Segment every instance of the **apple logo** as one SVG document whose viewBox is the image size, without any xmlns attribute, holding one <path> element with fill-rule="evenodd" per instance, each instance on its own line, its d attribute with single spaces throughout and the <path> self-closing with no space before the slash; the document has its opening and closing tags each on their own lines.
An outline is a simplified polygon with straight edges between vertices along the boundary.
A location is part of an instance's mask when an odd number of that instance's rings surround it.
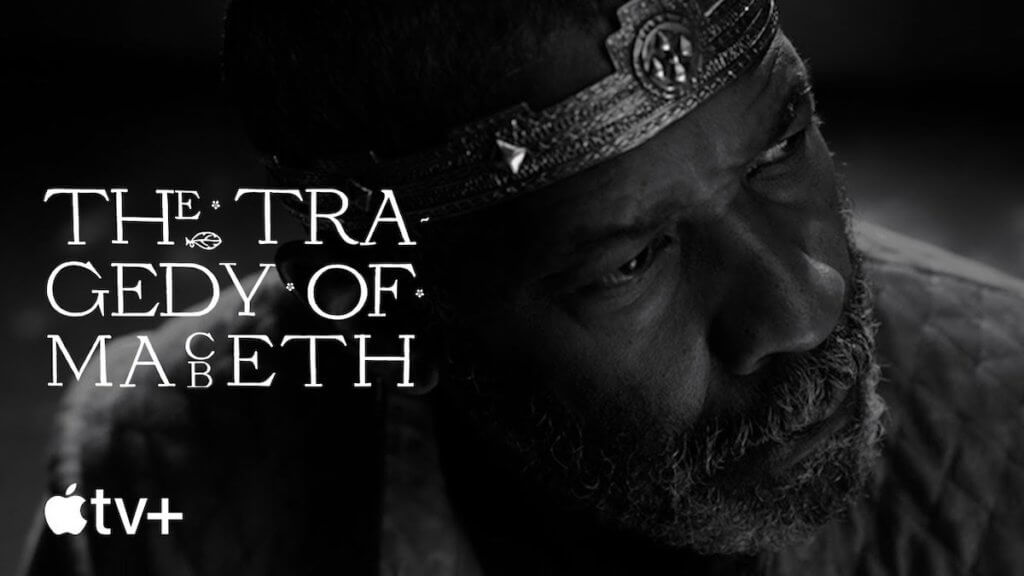
<svg viewBox="0 0 1024 576">
<path fill-rule="evenodd" d="M 73 483 L 65 490 L 65 496 L 53 496 L 47 500 L 44 509 L 45 521 L 52 532 L 57 535 L 68 533 L 76 535 L 82 532 L 87 523 L 81 512 L 82 505 L 86 502 L 83 497 L 72 494 L 77 487 L 77 483 Z"/>
</svg>

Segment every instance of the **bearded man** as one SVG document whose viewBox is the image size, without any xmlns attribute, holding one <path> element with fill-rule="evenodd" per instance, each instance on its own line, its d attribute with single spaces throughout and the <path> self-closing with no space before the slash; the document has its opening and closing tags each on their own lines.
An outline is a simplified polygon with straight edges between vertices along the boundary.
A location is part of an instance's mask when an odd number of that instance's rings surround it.
<svg viewBox="0 0 1024 576">
<path fill-rule="evenodd" d="M 190 522 L 174 536 L 40 538 L 32 573 L 264 574 L 363 573 L 400 574 L 1024 574 L 1024 354 L 1024 283 L 886 230 L 855 223 L 818 123 L 807 69 L 780 28 L 773 0 L 650 0 L 569 2 L 434 0 L 415 6 L 400 0 L 315 1 L 235 0 L 227 17 L 226 72 L 253 138 L 283 186 L 334 185 L 350 193 L 393 188 L 418 240 L 415 249 L 288 245 L 278 253 L 279 272 L 302 295 L 314 272 L 328 263 L 416 258 L 426 298 L 408 298 L 388 330 L 421 334 L 417 381 L 439 385 L 419 397 L 383 385 L 361 391 L 328 383 L 352 381 L 335 357 L 321 358 L 323 390 L 301 390 L 307 359 L 286 349 L 265 360 L 279 374 L 274 388 L 260 394 L 216 388 L 199 396 L 141 386 L 127 392 L 74 387 L 62 415 L 52 488 L 101 486 L 121 496 L 172 497 Z M 152 337 L 165 354 L 189 332 L 286 334 L 361 331 L 360 321 L 327 323 L 278 284 L 255 304 L 257 321 L 237 317 L 238 301 L 222 302 L 213 319 L 172 321 Z M 359 227 L 372 216 L 352 206 L 346 223 Z M 230 378 L 227 365 L 215 367 L 214 381 Z M 344 301 L 348 288 L 338 283 L 332 293 Z"/>
</svg>

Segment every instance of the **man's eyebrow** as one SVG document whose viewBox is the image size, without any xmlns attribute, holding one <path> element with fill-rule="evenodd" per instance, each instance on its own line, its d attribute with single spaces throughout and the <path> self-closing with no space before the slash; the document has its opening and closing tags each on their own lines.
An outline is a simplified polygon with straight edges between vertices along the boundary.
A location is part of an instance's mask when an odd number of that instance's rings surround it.
<svg viewBox="0 0 1024 576">
<path fill-rule="evenodd" d="M 606 226 L 583 229 L 573 234 L 571 242 L 573 253 L 581 254 L 614 242 L 633 240 L 640 238 L 663 226 L 677 217 L 684 207 L 674 200 L 657 204 L 647 209 L 635 218 L 628 222 L 620 224 L 613 223 Z"/>
<path fill-rule="evenodd" d="M 793 122 L 798 118 L 801 108 L 806 105 L 810 105 L 811 112 L 814 113 L 814 105 L 813 90 L 808 73 L 799 73 L 791 82 L 787 93 L 779 109 L 775 114 L 775 119 L 770 134 L 770 142 L 777 142 L 783 139 Z"/>
</svg>

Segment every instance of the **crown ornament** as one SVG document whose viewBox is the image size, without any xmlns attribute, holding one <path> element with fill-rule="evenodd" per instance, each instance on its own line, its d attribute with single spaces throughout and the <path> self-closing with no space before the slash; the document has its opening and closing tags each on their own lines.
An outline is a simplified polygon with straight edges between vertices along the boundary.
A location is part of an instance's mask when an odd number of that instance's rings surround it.
<svg viewBox="0 0 1024 576">
<path fill-rule="evenodd" d="M 778 31 L 778 15 L 774 0 L 718 0 L 704 10 L 696 0 L 631 0 L 617 10 L 620 28 L 606 39 L 606 48 L 615 72 L 557 104 L 538 111 L 523 103 L 454 130 L 440 146 L 399 158 L 383 158 L 371 152 L 360 158 L 325 159 L 314 163 L 312 169 L 292 170 L 273 159 L 269 168 L 277 180 L 291 185 L 347 185 L 368 197 L 372 190 L 394 189 L 405 214 L 424 222 L 473 212 L 510 198 L 539 189 L 636 148 L 691 111 L 762 59 Z M 357 203 L 345 219 L 358 226 L 361 216 Z M 290 205 L 300 215 L 309 213 L 305 205 Z"/>
</svg>

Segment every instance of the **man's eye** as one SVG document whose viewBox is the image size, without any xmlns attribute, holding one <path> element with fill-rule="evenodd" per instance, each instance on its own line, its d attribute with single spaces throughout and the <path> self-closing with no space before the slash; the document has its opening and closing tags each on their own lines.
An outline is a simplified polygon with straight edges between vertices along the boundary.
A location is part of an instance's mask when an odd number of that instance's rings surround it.
<svg viewBox="0 0 1024 576">
<path fill-rule="evenodd" d="M 663 249 L 671 243 L 672 239 L 668 236 L 662 236 L 648 244 L 642 251 L 614 271 L 601 277 L 595 285 L 599 288 L 612 288 L 630 283 L 640 277 L 647 271 Z"/>
<path fill-rule="evenodd" d="M 750 174 L 754 174 L 759 170 L 780 162 L 784 161 L 795 153 L 803 142 L 808 130 L 804 129 L 777 143 L 763 152 L 754 162 L 749 172 Z"/>
</svg>

